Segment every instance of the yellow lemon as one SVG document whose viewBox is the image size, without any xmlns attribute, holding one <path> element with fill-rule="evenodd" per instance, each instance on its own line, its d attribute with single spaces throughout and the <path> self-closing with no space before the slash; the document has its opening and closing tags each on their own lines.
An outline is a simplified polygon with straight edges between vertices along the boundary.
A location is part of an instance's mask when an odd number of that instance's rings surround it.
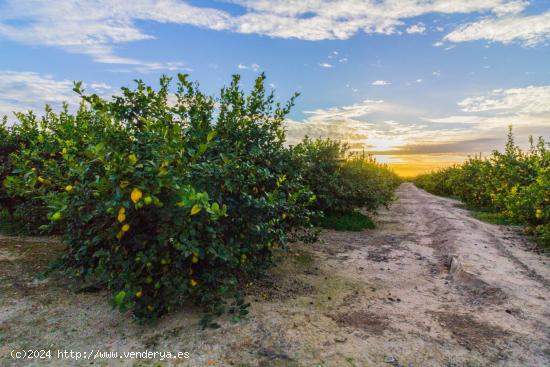
<svg viewBox="0 0 550 367">
<path fill-rule="evenodd" d="M 244 263 L 247 259 L 247 255 L 246 254 L 242 254 L 240 259 L 242 260 L 240 261 Z"/>
<path fill-rule="evenodd" d="M 284 213 L 282 215 L 282 219 L 286 219 L 287 215 L 288 214 Z"/>
<path fill-rule="evenodd" d="M 62 214 L 60 213 L 62 212 L 57 212 L 53 214 L 51 218 L 52 221 L 56 221 L 60 219 L 61 219 Z"/>
<path fill-rule="evenodd" d="M 136 297 L 137 298 L 141 298 L 143 296 L 143 292 L 142 291 L 138 291 L 138 293 L 137 291 L 135 295 Z"/>
<path fill-rule="evenodd" d="M 121 207 L 118 212 L 117 219 L 120 223 L 122 223 L 126 220 L 125 209 L 126 208 Z"/>
<path fill-rule="evenodd" d="M 116 236 L 116 237 L 119 241 L 124 235 L 124 232 L 120 231 L 119 231 Z"/>
<path fill-rule="evenodd" d="M 193 205 L 193 206 L 191 210 L 191 215 L 195 215 L 201 211 L 201 207 L 197 204 Z"/>
<path fill-rule="evenodd" d="M 126 232 L 129 231 L 130 227 L 130 225 L 128 224 L 124 224 L 121 229 L 122 232 Z"/>
<path fill-rule="evenodd" d="M 148 305 L 147 308 L 148 311 L 151 312 L 155 309 L 154 308 L 152 305 Z"/>
<path fill-rule="evenodd" d="M 141 190 L 138 188 L 134 188 L 131 193 L 131 200 L 135 203 L 136 203 L 141 199 L 143 195 Z"/>
<path fill-rule="evenodd" d="M 72 187 L 74 186 L 68 185 L 65 187 L 65 191 L 69 192 L 73 191 L 74 188 Z"/>
<path fill-rule="evenodd" d="M 166 176 L 164 175 L 168 174 L 168 168 L 165 167 L 167 166 L 161 166 L 159 169 L 159 176 Z"/>
<path fill-rule="evenodd" d="M 197 286 L 198 282 L 196 280 L 192 279 L 190 279 L 190 286 L 193 288 Z"/>
<path fill-rule="evenodd" d="M 535 215 L 537 219 L 541 219 L 542 217 L 542 211 L 541 209 L 537 209 Z"/>
<path fill-rule="evenodd" d="M 38 176 L 38 178 L 37 178 L 40 183 L 44 183 L 46 182 L 46 178 L 45 180 L 42 176 Z"/>
<path fill-rule="evenodd" d="M 138 161 L 138 159 L 136 155 L 134 154 L 130 154 L 128 157 L 129 162 L 133 165 Z"/>
<path fill-rule="evenodd" d="M 198 263 L 199 259 L 197 255 L 194 254 L 192 257 L 191 262 L 194 264 Z"/>
</svg>

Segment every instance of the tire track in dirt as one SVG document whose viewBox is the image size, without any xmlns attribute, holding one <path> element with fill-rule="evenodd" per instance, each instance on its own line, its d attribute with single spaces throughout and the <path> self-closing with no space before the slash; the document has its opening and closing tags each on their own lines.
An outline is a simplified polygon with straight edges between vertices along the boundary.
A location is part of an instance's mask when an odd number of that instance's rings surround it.
<svg viewBox="0 0 550 367">
<path fill-rule="evenodd" d="M 355 278 L 375 283 L 386 294 L 358 302 L 341 314 L 352 314 L 364 308 L 376 311 L 369 317 L 383 319 L 391 330 L 392 338 L 369 338 L 370 343 L 398 363 L 425 365 L 475 365 L 538 366 L 548 365 L 550 358 L 550 317 L 548 284 L 550 274 L 546 259 L 528 250 L 530 242 L 510 229 L 481 222 L 473 218 L 453 200 L 434 196 L 406 182 L 397 190 L 398 200 L 388 209 L 381 211 L 377 219 L 379 226 L 376 231 L 359 235 L 348 233 L 325 233 L 334 246 L 346 241 L 356 244 L 355 249 L 342 254 L 346 277 L 352 275 L 355 269 L 368 269 Z M 449 271 L 449 261 L 452 257 L 459 264 L 452 277 Z M 396 349 L 389 342 L 393 339 L 398 339 L 402 348 Z M 380 260 L 381 267 L 366 260 Z M 409 292 L 408 287 L 413 287 L 414 292 Z"/>
</svg>

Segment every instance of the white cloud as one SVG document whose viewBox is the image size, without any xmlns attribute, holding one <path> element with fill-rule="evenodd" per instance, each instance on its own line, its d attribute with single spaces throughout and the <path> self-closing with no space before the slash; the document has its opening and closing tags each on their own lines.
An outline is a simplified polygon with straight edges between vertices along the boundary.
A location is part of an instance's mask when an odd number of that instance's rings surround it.
<svg viewBox="0 0 550 367">
<path fill-rule="evenodd" d="M 439 71 L 433 71 L 432 74 L 434 76 L 439 77 L 441 76 L 441 72 Z"/>
<path fill-rule="evenodd" d="M 444 124 L 479 124 L 480 120 L 480 116 L 458 115 L 454 115 L 450 116 L 440 117 L 425 118 L 421 118 L 425 121 Z"/>
<path fill-rule="evenodd" d="M 131 66 L 133 70 L 144 72 L 160 70 L 178 70 L 184 68 L 181 62 L 153 62 L 117 56 L 114 51 L 114 45 L 122 43 L 154 39 L 154 36 L 142 32 L 135 24 L 134 20 L 154 20 L 160 22 L 173 21 L 178 18 L 186 20 L 187 24 L 202 26 L 199 15 L 209 15 L 209 21 L 216 21 L 216 16 L 207 10 L 197 13 L 194 8 L 178 1 L 167 1 L 156 3 L 145 0 L 125 1 L 112 2 L 107 0 L 85 1 L 81 0 L 59 1 L 54 4 L 44 1 L 22 0 L 9 0 L 0 7 L 0 37 L 23 43 L 60 47 L 71 53 L 89 54 L 96 62 Z"/>
<path fill-rule="evenodd" d="M 469 97 L 458 103 L 461 110 L 449 115 L 425 117 L 430 112 L 380 100 L 367 100 L 353 105 L 320 109 L 305 112 L 307 116 L 302 122 L 289 121 L 287 125 L 290 144 L 296 144 L 305 134 L 314 137 L 328 137 L 349 142 L 356 149 L 364 148 L 382 154 L 457 154 L 462 155 L 482 151 L 487 152 L 501 147 L 508 125 L 512 124 L 518 140 L 526 142 L 529 135 L 540 136 L 548 136 L 550 129 L 550 86 L 504 89 L 494 90 L 486 95 Z"/>
<path fill-rule="evenodd" d="M 348 106 L 340 107 L 335 107 L 324 109 L 319 109 L 303 112 L 311 117 L 307 118 L 309 122 L 331 120 L 337 119 L 338 120 L 360 117 L 378 111 L 384 110 L 385 108 L 383 100 L 371 100 L 367 99 L 360 103 Z"/>
<path fill-rule="evenodd" d="M 249 65 L 242 64 L 238 64 L 237 67 L 238 69 L 247 70 L 249 69 L 255 71 L 253 72 L 257 72 L 260 70 L 260 66 L 257 64 L 254 63 Z"/>
<path fill-rule="evenodd" d="M 421 22 L 418 23 L 413 25 L 405 29 L 408 34 L 421 34 L 425 33 L 426 28 L 424 24 Z"/>
<path fill-rule="evenodd" d="M 406 143 L 409 139 L 416 140 L 431 134 L 425 129 L 426 125 L 420 124 L 397 122 L 395 118 L 422 114 L 416 109 L 390 103 L 380 100 L 372 100 L 368 99 L 352 105 L 305 111 L 307 118 L 300 122 L 296 121 L 288 121 L 286 127 L 288 132 L 287 136 L 289 144 L 296 144 L 306 135 L 315 138 L 330 138 L 348 142 L 356 149 L 368 148 L 374 150 L 392 149 Z"/>
<path fill-rule="evenodd" d="M 364 100 L 363 102 L 348 106 L 319 109 L 304 112 L 308 117 L 301 122 L 288 120 L 286 125 L 288 142 L 290 145 L 297 144 L 305 135 L 315 138 L 329 138 L 345 141 L 354 144 L 366 144 L 368 124 L 361 120 L 361 118 L 374 113 L 386 110 L 388 108 L 382 100 Z"/>
<path fill-rule="evenodd" d="M 410 116 L 417 116 L 423 112 L 416 109 L 379 100 L 367 100 L 348 106 L 336 107 L 306 111 L 307 118 L 300 122 L 296 121 L 287 121 L 287 127 L 289 144 L 296 144 L 306 135 L 315 138 L 330 138 L 344 141 L 350 144 L 353 149 L 360 149 L 365 148 L 372 151 L 396 151 L 401 147 L 411 142 L 435 142 L 440 141 L 442 131 L 430 128 L 424 123 L 416 123 L 410 122 Z M 449 128 L 443 132 L 453 137 L 461 135 L 464 130 Z M 397 121 L 402 119 L 408 122 Z"/>
<path fill-rule="evenodd" d="M 521 0 L 434 0 L 430 1 L 404 0 L 360 1 L 352 0 L 331 1 L 327 0 L 312 0 L 306 1 L 284 0 L 275 2 L 267 0 L 234 0 L 234 2 L 245 6 L 248 12 L 242 16 L 235 18 L 236 26 L 234 30 L 244 33 L 259 33 L 275 37 L 290 38 L 297 38 L 309 40 L 334 39 L 346 39 L 361 31 L 368 33 L 396 34 L 396 29 L 403 24 L 403 20 L 429 13 L 442 13 L 447 14 L 458 13 L 491 12 L 497 14 L 516 13 L 524 9 L 527 3 Z M 303 14 L 313 15 L 304 19 Z"/>
<path fill-rule="evenodd" d="M 183 24 L 215 30 L 224 30 L 247 34 L 258 34 L 281 38 L 295 38 L 305 40 L 347 39 L 360 32 L 386 34 L 398 33 L 405 20 L 430 13 L 452 14 L 457 13 L 484 13 L 491 12 L 500 16 L 506 14 L 515 14 L 526 8 L 527 2 L 522 0 L 433 0 L 429 1 L 409 0 L 391 0 L 369 1 L 345 0 L 338 1 L 320 0 L 297 1 L 291 0 L 270 1 L 266 0 L 231 0 L 243 8 L 243 14 L 235 15 L 213 8 L 194 6 L 180 0 L 153 1 L 149 0 L 93 0 L 71 0 L 54 2 L 27 0 L 6 0 L 0 7 L 0 37 L 23 43 L 60 47 L 69 52 L 89 55 L 97 62 L 132 66 L 139 71 L 174 70 L 184 67 L 180 62 L 153 62 L 118 56 L 116 52 L 116 45 L 127 42 L 149 41 L 156 37 L 139 28 L 138 21 L 151 21 L 161 23 Z M 448 36 L 455 40 L 461 37 Z"/>
<path fill-rule="evenodd" d="M 476 96 L 467 98 L 459 102 L 458 104 L 464 112 L 489 112 L 500 115 L 505 114 L 527 114 L 531 115 L 538 114 L 550 114 L 550 86 L 529 86 L 524 88 L 496 89 L 486 95 Z"/>
<path fill-rule="evenodd" d="M 387 81 L 383 80 L 376 80 L 372 82 L 371 85 L 376 86 L 381 86 L 390 85 L 391 83 Z"/>
<path fill-rule="evenodd" d="M 6 115 L 11 116 L 13 112 L 20 112 L 32 110 L 38 113 L 43 110 L 45 104 L 49 104 L 55 109 L 60 109 L 63 102 L 69 103 L 73 108 L 78 106 L 80 102 L 80 97 L 72 90 L 73 86 L 73 81 L 67 80 L 56 80 L 50 75 L 41 74 L 32 72 L 0 71 L 0 116 Z M 103 96 L 108 96 L 111 92 L 111 87 L 104 83 L 83 84 L 84 89 L 88 92 L 96 93 Z"/>
<path fill-rule="evenodd" d="M 467 124 L 473 139 L 477 133 L 496 131 L 500 133 L 510 124 L 516 129 L 523 133 L 524 137 L 530 134 L 546 134 L 550 133 L 550 90 L 550 86 L 529 86 L 521 88 L 497 89 L 483 95 L 473 96 L 464 99 L 457 103 L 463 113 L 440 117 L 421 118 L 425 121 L 438 124 Z M 499 138 L 496 133 L 493 138 Z"/>
<path fill-rule="evenodd" d="M 332 68 L 333 66 L 332 64 L 328 63 L 319 63 L 319 66 L 323 68 Z"/>
<path fill-rule="evenodd" d="M 419 79 L 421 78 L 415 80 L 417 84 L 418 83 L 422 83 L 423 81 L 423 79 Z"/>
<path fill-rule="evenodd" d="M 504 44 L 519 43 L 526 47 L 531 47 L 545 43 L 550 39 L 550 11 L 541 14 L 528 16 L 509 16 L 493 19 L 485 19 L 475 22 L 463 25 L 459 27 L 444 37 L 444 40 L 454 43 L 481 40 L 485 40 L 491 42 L 499 42 Z"/>
</svg>

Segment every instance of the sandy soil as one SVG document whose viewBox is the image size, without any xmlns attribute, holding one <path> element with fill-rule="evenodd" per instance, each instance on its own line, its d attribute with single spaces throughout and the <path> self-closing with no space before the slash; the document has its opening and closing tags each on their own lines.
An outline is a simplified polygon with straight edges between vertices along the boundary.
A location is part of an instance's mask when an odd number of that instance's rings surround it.
<svg viewBox="0 0 550 367">
<path fill-rule="evenodd" d="M 105 366 L 118 365 L 154 366 L 459 366 L 550 366 L 550 260 L 530 250 L 533 246 L 511 228 L 490 225 L 474 219 L 453 200 L 433 196 L 409 184 L 403 184 L 397 192 L 398 200 L 389 208 L 378 213 L 376 230 L 360 232 L 323 231 L 319 242 L 313 245 L 297 245 L 268 278 L 251 285 L 247 290 L 252 304 L 250 318 L 237 324 L 224 319 L 220 329 L 202 331 L 196 326 L 200 315 L 192 306 L 167 317 L 154 325 L 138 325 L 129 315 L 112 312 L 105 292 L 76 292 L 72 285 L 61 279 L 36 280 L 35 275 L 64 249 L 55 239 L 0 237 L 0 365 Z M 61 360 L 14 360 L 9 357 L 11 349 L 40 349 L 85 351 L 188 351 L 191 358 L 177 361 L 160 361 L 131 359 Z"/>
</svg>

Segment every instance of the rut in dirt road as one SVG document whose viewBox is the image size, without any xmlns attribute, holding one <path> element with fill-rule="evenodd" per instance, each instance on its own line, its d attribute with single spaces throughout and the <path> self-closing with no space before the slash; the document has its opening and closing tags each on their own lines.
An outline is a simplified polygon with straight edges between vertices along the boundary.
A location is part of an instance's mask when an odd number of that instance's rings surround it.
<svg viewBox="0 0 550 367">
<path fill-rule="evenodd" d="M 550 322 L 549 291 L 550 271 L 545 258 L 530 251 L 532 244 L 509 228 L 483 223 L 471 217 L 467 211 L 458 207 L 456 201 L 432 195 L 406 182 L 397 191 L 398 200 L 387 210 L 383 210 L 378 217 L 379 227 L 372 235 L 354 238 L 357 246 L 351 251 L 341 255 L 347 268 L 363 269 L 364 279 L 378 280 L 387 293 L 386 300 L 391 301 L 391 306 L 379 301 L 369 300 L 361 305 L 370 310 L 369 314 L 379 320 L 386 320 L 389 328 L 395 327 L 396 334 L 412 333 L 418 337 L 403 336 L 403 349 L 412 348 L 418 342 L 436 355 L 446 355 L 439 362 L 451 364 L 455 361 L 477 365 L 542 366 L 550 364 Z M 344 241 L 343 234 L 332 232 L 330 236 L 334 242 Z M 405 353 L 405 360 L 415 360 L 410 350 Z M 389 341 L 379 339 L 381 348 Z"/>
</svg>

